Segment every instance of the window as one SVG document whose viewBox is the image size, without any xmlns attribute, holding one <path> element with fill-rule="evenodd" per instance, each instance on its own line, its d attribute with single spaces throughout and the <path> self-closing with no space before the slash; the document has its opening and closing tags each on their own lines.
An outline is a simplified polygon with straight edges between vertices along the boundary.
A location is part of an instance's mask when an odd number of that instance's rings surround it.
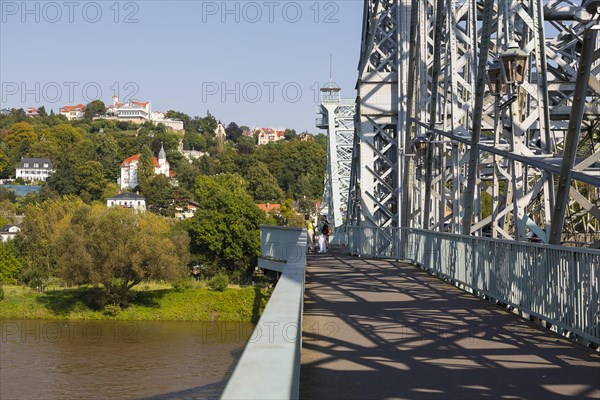
<svg viewBox="0 0 600 400">
<path fill-rule="evenodd" d="M 48 168 L 50 166 L 46 163 L 44 163 L 43 166 L 44 168 Z"/>
<path fill-rule="evenodd" d="M 24 163 L 23 166 L 25 168 L 29 168 L 29 163 Z"/>
<path fill-rule="evenodd" d="M 39 163 L 34 163 L 34 168 L 39 168 Z"/>
</svg>

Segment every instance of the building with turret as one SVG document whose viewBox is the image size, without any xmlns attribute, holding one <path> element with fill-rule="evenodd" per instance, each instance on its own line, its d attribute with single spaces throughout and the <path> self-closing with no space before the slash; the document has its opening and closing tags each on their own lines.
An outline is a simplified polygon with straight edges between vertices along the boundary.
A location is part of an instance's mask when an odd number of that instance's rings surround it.
<svg viewBox="0 0 600 400">
<path fill-rule="evenodd" d="M 128 158 L 121 163 L 121 174 L 118 182 L 120 186 L 121 190 L 134 189 L 139 185 L 138 174 L 138 168 L 141 154 L 137 154 Z M 170 165 L 166 158 L 166 153 L 162 144 L 158 157 L 152 157 L 154 165 L 154 176 L 162 174 L 168 177 L 172 177 L 174 175 L 170 170 Z"/>
</svg>

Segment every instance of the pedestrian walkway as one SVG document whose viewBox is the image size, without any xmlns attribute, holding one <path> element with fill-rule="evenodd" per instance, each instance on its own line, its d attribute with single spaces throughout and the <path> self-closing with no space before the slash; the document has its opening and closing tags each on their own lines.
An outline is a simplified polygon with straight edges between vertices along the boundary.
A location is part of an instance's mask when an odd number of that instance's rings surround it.
<svg viewBox="0 0 600 400">
<path fill-rule="evenodd" d="M 531 399 L 600 398 L 600 353 L 577 344 L 520 318 L 504 309 L 460 290 L 410 265 L 391 261 L 366 259 L 348 256 L 342 251 L 334 249 L 326 254 L 311 255 L 308 259 L 305 296 L 300 398 L 307 399 Z"/>
</svg>

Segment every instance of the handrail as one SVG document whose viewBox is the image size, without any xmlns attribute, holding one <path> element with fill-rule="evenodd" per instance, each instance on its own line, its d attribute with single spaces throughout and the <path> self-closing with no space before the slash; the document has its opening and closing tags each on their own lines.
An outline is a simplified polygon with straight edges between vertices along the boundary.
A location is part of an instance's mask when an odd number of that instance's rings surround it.
<svg viewBox="0 0 600 400">
<path fill-rule="evenodd" d="M 406 260 L 421 266 L 434 274 L 450 280 L 479 295 L 497 300 L 552 324 L 555 330 L 562 333 L 572 333 L 584 339 L 600 345 L 600 251 L 596 250 L 459 235 L 409 228 L 348 227 L 348 247 L 351 254 L 377 258 L 388 258 Z"/>
<path fill-rule="evenodd" d="M 222 395 L 222 399 L 297 399 L 299 395 L 299 384 L 302 329 L 302 320 L 306 258 L 307 229 L 266 226 L 261 226 L 261 256 L 258 267 L 281 272 L 281 276 L 261 317 Z"/>
</svg>

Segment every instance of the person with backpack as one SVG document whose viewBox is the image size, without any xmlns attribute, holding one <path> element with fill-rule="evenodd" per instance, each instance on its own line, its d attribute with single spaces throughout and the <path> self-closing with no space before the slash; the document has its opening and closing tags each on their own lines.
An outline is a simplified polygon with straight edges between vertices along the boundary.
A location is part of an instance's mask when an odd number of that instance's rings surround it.
<svg viewBox="0 0 600 400">
<path fill-rule="evenodd" d="M 321 215 L 321 220 L 319 226 L 319 235 L 320 233 L 319 242 L 320 248 L 319 252 L 323 253 L 327 251 L 329 247 L 329 236 L 331 233 L 331 228 L 329 223 L 325 215 Z"/>
</svg>

